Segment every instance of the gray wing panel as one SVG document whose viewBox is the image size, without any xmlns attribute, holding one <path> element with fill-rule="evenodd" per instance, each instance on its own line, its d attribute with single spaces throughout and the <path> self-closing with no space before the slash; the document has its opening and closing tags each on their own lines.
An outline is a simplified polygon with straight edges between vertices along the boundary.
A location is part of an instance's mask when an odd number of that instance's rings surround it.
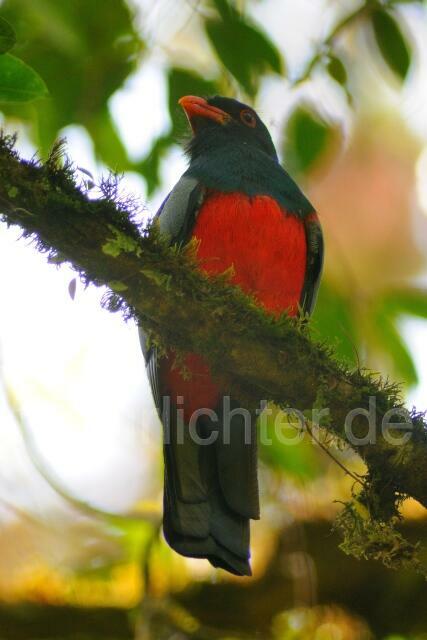
<svg viewBox="0 0 427 640">
<path fill-rule="evenodd" d="M 205 190 L 196 179 L 184 174 L 162 203 L 155 217 L 160 227 L 161 232 L 169 236 L 171 244 L 184 243 L 189 239 L 199 209 L 204 199 Z M 147 335 L 140 326 L 139 331 L 139 338 L 146 365 L 148 375 L 156 406 L 160 409 L 161 396 L 158 377 L 158 370 L 156 349 L 147 345 Z"/>
<path fill-rule="evenodd" d="M 158 217 L 161 232 L 168 235 L 170 238 L 171 244 L 185 242 L 188 240 L 199 209 L 203 201 L 204 195 L 204 190 L 196 179 L 184 174 L 180 179 L 163 204 Z"/>
</svg>

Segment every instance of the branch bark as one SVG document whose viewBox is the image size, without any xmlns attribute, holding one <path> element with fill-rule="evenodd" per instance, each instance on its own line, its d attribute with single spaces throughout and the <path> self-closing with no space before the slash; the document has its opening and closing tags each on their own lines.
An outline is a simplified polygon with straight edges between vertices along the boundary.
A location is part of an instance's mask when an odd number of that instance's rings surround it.
<svg viewBox="0 0 427 640">
<path fill-rule="evenodd" d="M 142 229 L 134 222 L 135 204 L 131 201 L 121 202 L 117 196 L 117 183 L 113 180 L 103 184 L 101 197 L 92 200 L 77 183 L 71 167 L 62 161 L 58 147 L 45 164 L 21 160 L 13 149 L 13 140 L 4 136 L 0 141 L 0 212 L 5 224 L 20 226 L 24 235 L 34 239 L 39 250 L 47 252 L 49 260 L 57 264 L 69 262 L 86 282 L 109 287 L 111 291 L 104 305 L 112 311 L 122 311 L 126 317 L 134 317 L 162 346 L 184 352 L 193 351 L 202 354 L 210 364 L 213 372 L 242 404 L 251 408 L 259 407 L 261 400 L 269 400 L 283 407 L 291 407 L 305 412 L 329 409 L 329 417 L 322 425 L 332 434 L 347 441 L 344 425 L 351 410 L 370 409 L 376 421 L 373 441 L 354 447 L 368 466 L 364 498 L 374 518 L 388 519 L 395 514 L 396 499 L 410 495 L 427 507 L 427 430 L 423 414 L 411 412 L 410 439 L 404 444 L 395 447 L 383 434 L 381 426 L 389 411 L 403 406 L 396 386 L 384 383 L 364 371 L 349 371 L 335 359 L 328 348 L 312 341 L 307 328 L 284 316 L 278 319 L 270 318 L 254 301 L 228 282 L 227 276 L 208 277 L 198 270 L 194 247 L 172 248 L 154 227 Z M 367 431 L 366 416 L 354 415 L 352 431 L 356 437 L 363 438 Z"/>
</svg>

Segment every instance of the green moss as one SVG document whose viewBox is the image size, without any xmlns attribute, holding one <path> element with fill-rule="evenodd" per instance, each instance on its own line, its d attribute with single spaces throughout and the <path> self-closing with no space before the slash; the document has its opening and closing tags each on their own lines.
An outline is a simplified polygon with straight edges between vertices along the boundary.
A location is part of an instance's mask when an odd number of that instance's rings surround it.
<svg viewBox="0 0 427 640">
<path fill-rule="evenodd" d="M 381 561 L 387 567 L 393 569 L 414 569 L 427 577 L 427 567 L 423 566 L 419 557 L 420 548 L 418 543 L 414 545 L 406 540 L 396 527 L 400 520 L 396 516 L 387 521 L 380 521 L 372 518 L 368 509 L 355 497 L 351 502 L 345 503 L 344 508 L 335 521 L 334 527 L 341 532 L 343 540 L 339 547 L 348 555 L 361 559 Z"/>
<path fill-rule="evenodd" d="M 172 277 L 171 275 L 167 275 L 151 269 L 142 269 L 141 272 L 143 274 L 147 277 L 152 280 L 158 285 L 163 287 L 167 290 L 171 289 L 170 288 Z"/>
<path fill-rule="evenodd" d="M 129 288 L 128 287 L 127 285 L 119 281 L 112 281 L 108 282 L 108 285 L 111 290 L 115 292 L 120 292 L 125 291 Z"/>
<path fill-rule="evenodd" d="M 327 383 L 325 381 L 319 380 L 319 384 L 316 395 L 315 400 L 313 404 L 313 416 L 315 413 L 321 417 L 319 424 L 320 427 L 330 427 L 332 420 L 330 413 L 328 413 L 325 415 L 322 413 L 329 405 L 327 398 L 327 393 L 329 390 Z"/>
<path fill-rule="evenodd" d="M 121 253 L 134 253 L 138 258 L 141 255 L 142 249 L 136 240 L 122 232 L 112 225 L 108 225 L 114 237 L 107 240 L 107 241 L 102 247 L 103 253 L 113 257 L 117 257 L 121 255 Z"/>
</svg>

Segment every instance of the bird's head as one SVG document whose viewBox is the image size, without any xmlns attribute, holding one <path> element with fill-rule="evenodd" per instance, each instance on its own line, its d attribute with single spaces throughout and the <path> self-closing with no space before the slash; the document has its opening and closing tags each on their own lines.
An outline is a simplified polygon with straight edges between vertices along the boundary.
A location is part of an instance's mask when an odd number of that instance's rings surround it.
<svg viewBox="0 0 427 640">
<path fill-rule="evenodd" d="M 249 145 L 262 151 L 275 160 L 277 160 L 277 154 L 268 130 L 255 111 L 249 106 L 231 98 L 216 96 L 206 99 L 195 96 L 184 96 L 179 101 L 187 116 L 193 132 L 193 136 L 188 147 L 190 158 L 215 148 L 232 144 Z"/>
</svg>

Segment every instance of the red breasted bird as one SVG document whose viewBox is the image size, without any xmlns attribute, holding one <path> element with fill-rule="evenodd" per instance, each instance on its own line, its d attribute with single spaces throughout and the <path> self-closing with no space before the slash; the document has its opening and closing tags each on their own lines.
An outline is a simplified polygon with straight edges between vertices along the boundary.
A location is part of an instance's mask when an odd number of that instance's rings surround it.
<svg viewBox="0 0 427 640">
<path fill-rule="evenodd" d="M 209 274 L 220 273 L 232 266 L 234 270 L 233 282 L 252 295 L 273 315 L 311 313 L 314 305 L 322 269 L 323 247 L 321 228 L 313 207 L 281 165 L 268 130 L 252 108 L 233 99 L 215 96 L 206 100 L 195 96 L 185 96 L 178 101 L 187 115 L 193 134 L 188 147 L 189 167 L 164 201 L 157 215 L 161 231 L 169 236 L 171 243 L 184 243 L 195 237 L 199 240 L 198 256 L 201 268 Z M 250 416 L 249 424 L 236 399 L 223 400 L 228 391 L 211 377 L 207 364 L 199 354 L 189 353 L 184 361 L 190 377 L 185 376 L 175 367 L 173 354 L 158 359 L 154 347 L 148 348 L 142 330 L 141 340 L 153 394 L 164 425 L 164 535 L 170 546 L 184 556 L 206 558 L 214 565 L 239 575 L 250 575 L 249 521 L 259 518 L 255 416 Z"/>
</svg>

